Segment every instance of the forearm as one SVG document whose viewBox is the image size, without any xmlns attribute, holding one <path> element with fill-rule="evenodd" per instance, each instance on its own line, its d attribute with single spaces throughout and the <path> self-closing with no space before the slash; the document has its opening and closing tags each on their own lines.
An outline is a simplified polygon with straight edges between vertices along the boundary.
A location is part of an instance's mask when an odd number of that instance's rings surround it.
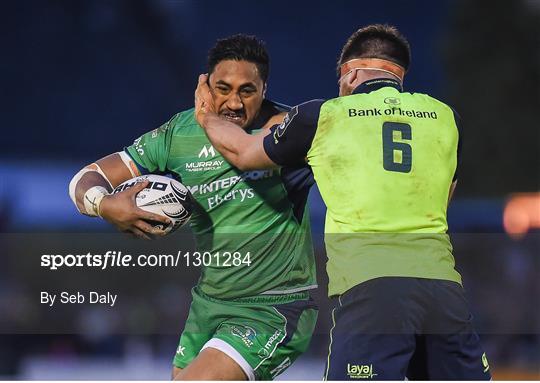
<svg viewBox="0 0 540 383">
<path fill-rule="evenodd" d="M 137 175 L 133 172 L 125 161 L 129 161 L 128 157 L 123 159 L 121 153 L 115 153 L 101 159 L 87 166 L 77 173 L 72 179 L 69 186 L 69 195 L 79 211 L 83 214 L 93 216 L 99 215 L 99 207 L 102 197 L 112 192 L 115 187 L 122 182 Z"/>
<path fill-rule="evenodd" d="M 73 177 L 69 186 L 69 195 L 79 211 L 83 214 L 91 216 L 95 216 L 99 215 L 99 205 L 102 198 L 113 190 L 113 189 L 107 179 L 94 168 L 95 163 L 84 168 Z"/>
<path fill-rule="evenodd" d="M 216 113 L 206 113 L 203 120 L 203 125 L 210 141 L 216 150 L 222 154 L 229 163 L 242 170 L 254 169 L 257 164 L 249 161 L 250 148 L 254 145 L 258 137 L 246 133 L 243 129 L 231 122 L 223 120 Z"/>
</svg>

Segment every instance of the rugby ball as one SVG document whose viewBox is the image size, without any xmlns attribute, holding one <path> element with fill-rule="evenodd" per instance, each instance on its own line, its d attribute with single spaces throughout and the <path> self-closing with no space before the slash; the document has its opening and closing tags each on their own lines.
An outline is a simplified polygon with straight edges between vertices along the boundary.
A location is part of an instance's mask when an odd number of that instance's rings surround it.
<svg viewBox="0 0 540 383">
<path fill-rule="evenodd" d="M 123 191 L 133 186 L 137 183 L 148 180 L 149 184 L 136 195 L 136 203 L 139 208 L 160 215 L 170 218 L 171 224 L 165 227 L 164 223 L 153 221 L 149 222 L 152 226 L 163 230 L 168 234 L 176 230 L 186 224 L 190 219 L 192 212 L 192 205 L 190 192 L 186 187 L 176 180 L 160 175 L 149 174 L 137 177 L 129 180 L 119 185 L 114 189 L 113 194 Z"/>
</svg>

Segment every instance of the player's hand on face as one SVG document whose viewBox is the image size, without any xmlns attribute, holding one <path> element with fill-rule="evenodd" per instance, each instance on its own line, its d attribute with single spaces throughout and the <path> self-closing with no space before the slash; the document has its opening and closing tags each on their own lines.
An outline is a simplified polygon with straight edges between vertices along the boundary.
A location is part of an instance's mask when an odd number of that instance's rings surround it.
<svg viewBox="0 0 540 383">
<path fill-rule="evenodd" d="M 208 85 L 208 75 L 204 74 L 200 74 L 198 81 L 198 85 L 195 91 L 195 116 L 199 124 L 204 127 L 203 124 L 203 120 L 204 116 L 208 113 L 216 113 L 215 106 L 212 93 Z"/>
<path fill-rule="evenodd" d="M 161 222 L 165 225 L 169 225 L 171 221 L 167 218 L 141 209 L 136 205 L 136 195 L 147 186 L 149 182 L 147 180 L 136 184 L 130 188 L 118 193 L 105 196 L 102 201 L 99 209 L 101 217 L 115 226 L 121 231 L 131 233 L 139 238 L 151 239 L 151 235 L 164 236 L 166 233 L 162 230 L 153 227 L 146 221 L 156 221 Z"/>
</svg>

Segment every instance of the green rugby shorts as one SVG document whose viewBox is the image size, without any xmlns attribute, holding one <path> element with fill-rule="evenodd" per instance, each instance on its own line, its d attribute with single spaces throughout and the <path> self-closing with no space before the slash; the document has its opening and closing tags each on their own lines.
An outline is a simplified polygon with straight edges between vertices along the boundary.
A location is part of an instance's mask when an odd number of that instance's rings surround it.
<svg viewBox="0 0 540 383">
<path fill-rule="evenodd" d="M 184 368 L 205 348 L 210 347 L 222 351 L 234 360 L 242 369 L 250 380 L 271 380 L 281 373 L 295 361 L 297 357 L 307 350 L 315 327 L 318 313 L 317 307 L 308 292 L 273 296 L 261 296 L 231 300 L 218 300 L 202 293 L 195 287 L 192 291 L 193 298 L 189 313 L 173 363 L 177 368 Z"/>
</svg>

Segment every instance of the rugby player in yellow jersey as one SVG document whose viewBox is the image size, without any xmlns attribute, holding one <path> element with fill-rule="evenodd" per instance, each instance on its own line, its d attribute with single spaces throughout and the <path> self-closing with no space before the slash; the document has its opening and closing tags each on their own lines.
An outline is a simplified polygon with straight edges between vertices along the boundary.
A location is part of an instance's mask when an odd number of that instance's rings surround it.
<svg viewBox="0 0 540 383">
<path fill-rule="evenodd" d="M 281 125 L 274 127 L 269 134 L 250 136 L 234 125 L 217 118 L 210 89 L 206 86 L 206 76 L 200 76 L 195 96 L 197 118 L 216 149 L 239 168 L 246 169 L 310 164 L 327 209 L 325 239 L 328 258 L 329 294 L 338 298 L 333 314 L 325 378 L 333 380 L 387 379 L 490 380 L 489 367 L 465 301 L 460 274 L 456 271 L 447 229 L 447 205 L 455 186 L 460 135 L 459 118 L 452 108 L 428 95 L 403 91 L 403 80 L 410 63 L 410 45 L 395 27 L 384 25 L 370 25 L 355 32 L 343 47 L 338 64 L 339 98 L 309 101 L 292 109 Z"/>
</svg>

